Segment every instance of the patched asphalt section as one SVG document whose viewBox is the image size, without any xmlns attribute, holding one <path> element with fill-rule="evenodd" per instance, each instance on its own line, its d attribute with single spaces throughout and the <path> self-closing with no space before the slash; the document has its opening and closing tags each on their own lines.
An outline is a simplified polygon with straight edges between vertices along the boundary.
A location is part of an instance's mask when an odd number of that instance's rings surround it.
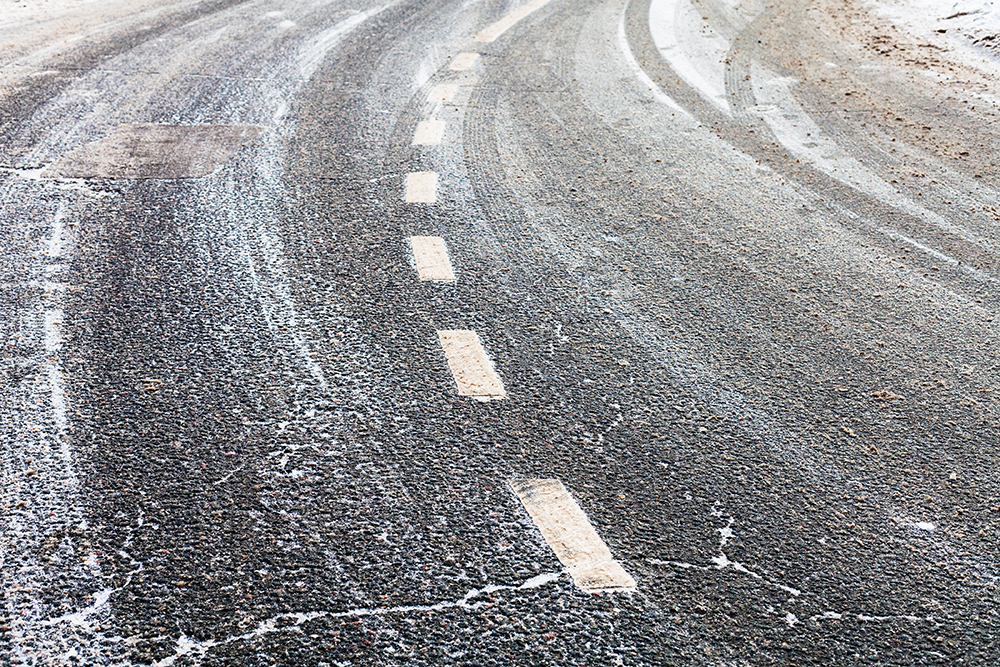
<svg viewBox="0 0 1000 667">
<path fill-rule="evenodd" d="M 245 143 L 253 140 L 262 128 L 255 126 L 204 125 L 171 125 L 146 123 L 124 125 L 117 128 L 108 137 L 81 147 L 63 157 L 41 175 L 46 177 L 124 179 L 171 179 L 204 177 L 215 171 L 229 160 Z"/>
</svg>

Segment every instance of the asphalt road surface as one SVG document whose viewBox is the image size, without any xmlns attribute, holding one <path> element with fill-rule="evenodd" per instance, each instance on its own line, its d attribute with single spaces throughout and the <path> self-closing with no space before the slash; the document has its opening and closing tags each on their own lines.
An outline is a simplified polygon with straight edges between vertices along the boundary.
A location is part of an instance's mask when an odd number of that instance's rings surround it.
<svg viewBox="0 0 1000 667">
<path fill-rule="evenodd" d="M 857 0 L 510 0 L 238 0 L 1 3 L 0 11 L 0 306 L 3 347 L 0 406 L 0 665 L 995 665 L 1000 662 L 998 425 L 1000 201 L 997 40 L 975 43 L 942 23 L 921 35 Z"/>
</svg>

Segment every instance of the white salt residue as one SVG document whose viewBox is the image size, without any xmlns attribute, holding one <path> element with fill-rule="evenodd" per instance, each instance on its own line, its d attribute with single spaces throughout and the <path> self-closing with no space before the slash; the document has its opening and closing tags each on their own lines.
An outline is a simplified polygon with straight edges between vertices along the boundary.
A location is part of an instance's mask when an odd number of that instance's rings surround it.
<svg viewBox="0 0 1000 667">
<path fill-rule="evenodd" d="M 65 436 L 69 426 L 68 421 L 64 388 L 64 377 L 59 367 L 54 362 L 46 365 L 52 409 L 52 419 L 57 432 L 61 438 L 63 443 L 60 449 L 64 454 L 63 458 L 68 464 L 72 462 Z"/>
<path fill-rule="evenodd" d="M 227 211 L 230 219 L 230 234 L 260 305 L 267 325 L 277 338 L 287 338 L 317 385 L 325 390 L 328 386 L 324 372 L 313 356 L 312 347 L 300 327 L 298 313 L 285 268 L 285 253 L 279 230 L 272 224 L 279 214 L 270 208 L 281 205 L 285 195 L 281 178 L 284 171 L 284 148 L 287 138 L 294 130 L 294 124 L 287 119 L 292 100 L 308 78 L 314 74 L 328 53 L 352 30 L 369 18 L 384 10 L 388 5 L 355 14 L 313 37 L 288 65 L 274 69 L 261 103 L 271 109 L 269 123 L 260 136 L 262 145 L 255 163 L 257 193 L 250 199 L 235 191 L 232 182 L 218 190 L 209 182 L 209 196 L 217 201 L 214 210 Z M 296 71 L 302 78 L 288 75 Z"/>
<path fill-rule="evenodd" d="M 231 636 L 220 640 L 208 640 L 200 642 L 182 634 L 178 639 L 174 654 L 154 663 L 152 667 L 171 667 L 181 657 L 192 655 L 199 661 L 213 648 L 241 641 L 246 641 L 277 632 L 301 632 L 303 624 L 316 619 L 325 618 L 357 618 L 428 612 L 459 608 L 468 611 L 477 611 L 490 603 L 472 601 L 476 598 L 496 592 L 520 590 L 535 588 L 560 578 L 560 573 L 546 573 L 532 578 L 519 585 L 487 585 L 480 589 L 472 589 L 460 599 L 440 602 L 432 605 L 410 605 L 387 608 L 360 608 L 339 612 L 315 611 L 283 614 L 261 621 L 254 630 L 240 635 Z"/>
<path fill-rule="evenodd" d="M 414 89 L 421 89 L 441 67 L 442 56 L 438 48 L 432 47 L 421 61 L 414 76 Z"/>
<path fill-rule="evenodd" d="M 790 612 L 786 612 L 785 621 L 789 627 L 795 627 L 793 626 L 800 622 L 796 615 Z"/>
<path fill-rule="evenodd" d="M 111 596 L 117 589 L 105 588 L 94 594 L 94 602 L 89 606 L 79 611 L 45 621 L 42 625 L 50 626 L 65 622 L 75 626 L 82 627 L 88 630 L 92 630 L 92 624 L 88 618 L 103 608 L 107 603 Z"/>
<path fill-rule="evenodd" d="M 878 231 L 893 239 L 907 244 L 936 259 L 949 265 L 954 269 L 965 273 L 974 279 L 981 282 L 994 283 L 999 282 L 992 275 L 971 267 L 969 265 L 917 241 L 894 230 L 879 227 Z"/>
<path fill-rule="evenodd" d="M 44 279 L 66 269 L 65 258 L 71 250 L 71 237 L 63 219 L 80 197 L 102 196 L 91 192 L 84 181 L 43 179 L 41 169 L 3 169 L 4 180 L 0 185 L 0 209 L 11 218 L 26 217 L 25 226 L 42 226 L 46 239 L 24 271 L 11 281 L 19 287 L 47 283 L 44 293 L 26 289 L 25 308 L 12 316 L 14 338 L 20 342 L 25 356 L 12 361 L 34 371 L 0 396 L 0 408 L 8 419 L 0 425 L 0 506 L 19 509 L 4 513 L 0 527 L 0 588 L 6 592 L 0 603 L 0 614 L 9 620 L 7 651 L 23 664 L 32 664 L 40 656 L 54 664 L 74 660 L 88 664 L 104 664 L 120 639 L 106 634 L 104 628 L 113 626 L 112 603 L 117 589 L 107 589 L 95 555 L 79 549 L 76 531 L 84 531 L 72 445 L 69 403 L 59 357 L 63 338 L 59 329 L 66 285 Z M 29 167 L 45 163 L 71 146 L 145 109 L 144 95 L 157 89 L 141 76 L 118 73 L 122 86 L 107 86 L 107 71 L 82 77 L 42 109 L 34 121 L 47 129 L 45 137 L 22 162 Z M 288 128 L 272 132 L 270 153 L 265 156 L 260 188 L 276 207 L 257 207 L 256 222 L 262 229 L 263 262 L 280 277 L 283 273 L 280 239 L 273 228 L 276 208 L 284 205 L 283 194 L 272 189 L 280 174 L 280 162 L 267 159 L 279 150 Z M 261 69 L 272 85 L 262 98 L 247 94 L 249 109 L 277 110 L 275 126 L 283 123 L 288 101 L 303 83 L 298 75 L 304 63 L 294 60 L 289 63 L 260 63 Z M 69 592 L 95 591 L 87 607 L 67 614 L 65 608 L 54 609 L 51 594 L 65 589 Z M 41 547 L 50 536 L 58 536 L 58 568 L 52 565 Z M 162 44 L 174 38 L 186 63 L 191 59 L 187 36 L 176 34 L 157 41 Z M 121 64 L 143 56 L 140 48 L 124 54 L 111 69 L 124 73 L 134 70 Z M 268 293 L 279 312 L 284 307 L 287 290 Z M 244 202 L 238 199 L 233 207 L 215 206 L 229 201 L 210 201 L 211 210 L 243 210 Z M 294 312 L 278 314 L 275 325 L 295 324 Z M 71 591 L 55 580 L 56 574 L 76 583 Z M 48 209 L 55 216 L 35 221 L 36 211 Z M 23 461 L 31 458 L 36 471 L 27 476 Z M 11 266 L 25 265 L 20 257 L 3 259 Z M 184 99 L 177 107 L 188 111 L 196 103 Z M 59 196 L 66 206 L 41 204 Z M 196 645 L 189 641 L 189 652 L 199 653 Z"/>
<path fill-rule="evenodd" d="M 809 618 L 809 622 L 817 622 L 823 620 L 841 620 L 844 614 L 831 611 L 827 611 L 819 615 L 815 615 Z"/>
<path fill-rule="evenodd" d="M 936 527 L 935 524 L 927 522 L 918 522 L 913 524 L 914 527 L 920 530 L 930 532 L 934 531 Z"/>
<path fill-rule="evenodd" d="M 708 568 L 685 562 L 675 561 L 666 561 L 658 559 L 647 559 L 647 562 L 654 565 L 669 565 L 683 569 L 708 569 Z"/>
<path fill-rule="evenodd" d="M 204 37 L 201 41 L 206 44 L 215 44 L 221 41 L 224 35 L 230 30 L 231 26 L 223 26 L 210 34 Z"/>
<path fill-rule="evenodd" d="M 218 642 L 207 640 L 203 642 L 199 642 L 188 637 L 182 634 L 178 639 L 175 649 L 175 654 L 159 661 L 153 664 L 153 667 L 168 667 L 175 664 L 176 660 L 197 651 L 200 656 L 203 655 L 214 646 L 218 645 Z"/>
<path fill-rule="evenodd" d="M 314 357 L 311 344 L 300 325 L 298 311 L 285 267 L 286 259 L 283 242 L 276 224 L 286 197 L 282 181 L 284 170 L 284 149 L 287 139 L 294 131 L 294 123 L 288 119 L 292 99 L 341 39 L 368 18 L 381 11 L 383 7 L 355 14 L 313 37 L 291 61 L 272 68 L 265 89 L 252 101 L 255 108 L 265 110 L 266 126 L 259 136 L 260 144 L 252 164 L 256 177 L 250 180 L 251 195 L 237 190 L 235 177 L 200 180 L 191 184 L 197 193 L 190 200 L 209 202 L 204 208 L 210 221 L 223 211 L 225 222 L 225 244 L 236 257 L 222 260 L 235 263 L 242 270 L 259 305 L 266 326 L 278 340 L 284 339 L 317 386 L 324 390 L 328 389 L 324 371 Z M 240 107 L 252 100 L 237 98 L 231 113 L 241 113 Z M 217 239 L 203 238 L 197 245 L 211 247 L 217 244 Z M 200 234 L 212 235 L 209 225 L 201 224 Z"/>
<path fill-rule="evenodd" d="M 38 181 L 42 179 L 42 173 L 49 167 L 46 165 L 41 167 L 28 169 L 20 168 L 0 168 L 0 173 L 8 173 L 13 174 L 20 178 L 27 180 Z"/>
<path fill-rule="evenodd" d="M 720 543 L 720 549 L 725 547 L 729 539 L 733 537 L 732 525 L 734 521 L 731 517 L 727 526 L 717 529 L 720 534 L 721 538 Z"/>
<path fill-rule="evenodd" d="M 65 316 L 61 304 L 68 285 L 46 279 L 67 269 L 59 261 L 71 251 L 63 222 L 73 200 L 59 204 L 49 218 L 38 221 L 47 227 L 47 236 L 28 263 L 7 261 L 11 266 L 27 266 L 15 282 L 27 296 L 21 312 L 11 314 L 23 325 L 12 333 L 26 351 L 17 363 L 35 370 L 0 396 L 0 408 L 7 417 L 0 427 L 0 505 L 17 510 L 6 513 L 0 527 L 0 586 L 5 592 L 0 609 L 9 622 L 8 654 L 27 665 L 40 655 L 58 664 L 73 659 L 91 664 L 104 652 L 89 619 L 98 616 L 103 626 L 109 617 L 107 603 L 112 592 L 104 587 L 96 555 L 76 547 L 75 534 L 89 530 L 78 504 L 78 481 L 72 444 L 64 379 L 59 358 L 63 339 L 60 328 Z M 14 218 L 20 214 L 19 205 L 32 206 L 41 199 L 63 195 L 58 183 L 19 178 L 5 181 L 0 192 L 3 213 Z M 49 589 L 72 593 L 56 583 L 56 570 L 48 559 L 57 558 L 60 581 L 76 581 L 76 591 L 97 589 L 90 607 L 50 619 L 53 608 L 67 601 L 47 598 Z M 54 536 L 57 540 L 54 552 L 43 545 Z M 34 471 L 28 477 L 23 461 L 30 461 Z M 45 286 L 41 292 L 28 286 Z"/>
<path fill-rule="evenodd" d="M 912 615 L 895 615 L 873 616 L 862 614 L 857 614 L 858 620 L 866 622 L 897 620 L 905 620 L 913 622 L 923 622 L 921 621 L 933 622 L 934 620 L 932 616 L 924 617 L 920 617 Z"/>
<path fill-rule="evenodd" d="M 720 553 L 720 555 L 712 558 L 711 562 L 715 563 L 716 567 L 719 569 L 723 569 L 734 564 L 727 556 L 725 553 Z"/>
<path fill-rule="evenodd" d="M 798 596 L 801 595 L 801 590 L 795 588 L 772 582 L 767 582 L 774 586 L 789 593 L 794 596 Z"/>
<path fill-rule="evenodd" d="M 980 247 L 992 252 L 1000 249 L 993 239 L 976 233 L 922 206 L 900 192 L 843 148 L 819 126 L 797 101 L 793 92 L 797 79 L 779 76 L 759 65 L 753 65 L 751 71 L 757 103 L 751 110 L 761 116 L 783 146 L 793 155 L 809 162 L 822 172 L 852 188 Z"/>
<path fill-rule="evenodd" d="M 813 616 L 809 618 L 809 622 L 818 622 L 824 620 L 840 620 L 848 616 L 852 616 L 863 622 L 880 622 L 902 620 L 913 622 L 934 622 L 934 616 L 922 617 L 907 614 L 897 615 L 882 615 L 878 616 L 868 615 L 862 613 L 854 614 L 827 611 L 822 614 Z"/>
<path fill-rule="evenodd" d="M 554 572 L 552 573 L 546 573 L 538 575 L 524 582 L 519 588 L 523 590 L 528 589 L 536 588 L 557 580 L 562 577 L 562 573 Z"/>
<path fill-rule="evenodd" d="M 730 568 L 738 572 L 749 575 L 765 584 L 787 592 L 794 596 L 802 595 L 800 590 L 783 584 L 765 579 L 762 575 L 747 568 L 741 563 L 731 560 L 726 553 L 722 550 L 733 535 L 732 526 L 735 520 L 731 516 L 726 526 L 721 528 L 715 528 L 720 534 L 719 554 L 709 560 L 713 565 L 703 566 L 677 561 L 664 561 L 656 559 L 646 559 L 650 563 L 656 565 L 669 565 L 683 569 L 696 569 L 704 571 L 719 570 Z M 711 513 L 715 516 L 715 510 Z"/>
</svg>

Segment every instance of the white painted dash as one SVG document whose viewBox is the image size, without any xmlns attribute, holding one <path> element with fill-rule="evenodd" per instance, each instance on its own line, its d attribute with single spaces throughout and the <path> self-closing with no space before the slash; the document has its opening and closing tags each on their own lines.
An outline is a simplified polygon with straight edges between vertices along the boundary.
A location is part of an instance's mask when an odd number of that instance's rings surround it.
<svg viewBox="0 0 1000 667">
<path fill-rule="evenodd" d="M 472 69 L 479 60 L 480 54 L 473 52 L 463 52 L 456 55 L 451 62 L 448 68 L 453 71 L 466 71 Z"/>
<path fill-rule="evenodd" d="M 506 391 L 489 358 L 476 332 L 469 330 L 445 330 L 437 332 L 439 340 L 456 383 L 460 395 L 473 397 L 482 400 L 502 399 L 506 397 Z"/>
<path fill-rule="evenodd" d="M 428 102 L 433 103 L 438 103 L 440 102 L 449 103 L 453 102 L 460 86 L 454 83 L 442 83 L 434 86 L 431 90 L 428 96 Z"/>
<path fill-rule="evenodd" d="M 534 0 L 512 11 L 498 21 L 486 28 L 476 35 L 473 41 L 480 42 L 492 42 L 498 38 L 517 23 L 532 13 L 548 4 L 552 0 Z"/>
<path fill-rule="evenodd" d="M 580 589 L 590 592 L 621 590 L 628 591 L 635 590 L 637 586 L 635 581 L 615 559 L 580 507 L 559 479 L 516 479 L 509 482 L 511 486 L 544 538 Z"/>
<path fill-rule="evenodd" d="M 438 174 L 435 172 L 415 172 L 407 174 L 405 184 L 405 201 L 408 203 L 423 203 L 432 204 L 437 202 L 437 186 Z"/>
<path fill-rule="evenodd" d="M 419 280 L 424 281 L 437 281 L 454 282 L 456 278 L 450 262 L 444 238 L 429 236 L 414 236 L 409 239 L 415 262 Z"/>
<path fill-rule="evenodd" d="M 437 145 L 442 142 L 445 128 L 445 122 L 438 120 L 425 120 L 419 122 L 416 127 L 412 144 L 415 145 Z"/>
</svg>

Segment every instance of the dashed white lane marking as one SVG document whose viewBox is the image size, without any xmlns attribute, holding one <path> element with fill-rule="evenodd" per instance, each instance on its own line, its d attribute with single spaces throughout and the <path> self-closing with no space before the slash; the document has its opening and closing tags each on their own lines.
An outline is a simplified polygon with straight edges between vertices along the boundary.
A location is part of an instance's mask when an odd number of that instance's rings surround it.
<svg viewBox="0 0 1000 667">
<path fill-rule="evenodd" d="M 613 590 L 635 590 L 637 586 L 635 581 L 613 557 L 609 549 L 593 527 L 580 507 L 558 479 L 524 479 L 511 481 L 510 485 L 545 539 L 559 560 L 564 565 L 578 587 L 585 591 L 594 592 Z"/>
<path fill-rule="evenodd" d="M 425 203 L 432 204 L 437 201 L 437 186 L 438 174 L 435 172 L 416 172 L 407 174 L 405 185 L 405 201 L 408 203 Z"/>
<path fill-rule="evenodd" d="M 414 236 L 409 239 L 416 265 L 419 281 L 455 281 L 456 278 L 451 265 L 444 239 L 440 237 L 422 236 Z"/>
<path fill-rule="evenodd" d="M 425 120 L 418 123 L 414 134 L 413 145 L 437 145 L 442 142 L 445 128 L 445 122 L 438 120 Z"/>
<path fill-rule="evenodd" d="M 458 388 L 460 395 L 473 397 L 482 400 L 502 399 L 506 397 L 506 391 L 483 347 L 481 342 L 475 331 L 467 330 L 445 330 L 438 332 L 439 340 Z"/>
<path fill-rule="evenodd" d="M 489 26 L 476 35 L 473 41 L 480 42 L 492 42 L 517 23 L 532 13 L 548 4 L 551 0 L 534 0 L 514 10 L 495 23 Z"/>
<path fill-rule="evenodd" d="M 435 103 L 443 102 L 448 103 L 453 102 L 458 91 L 459 85 L 454 83 L 442 83 L 434 86 L 431 90 L 428 96 L 428 102 Z"/>
<path fill-rule="evenodd" d="M 456 55 L 449 65 L 449 69 L 453 71 L 464 71 L 472 69 L 479 60 L 480 54 L 473 52 L 463 52 Z"/>
</svg>

